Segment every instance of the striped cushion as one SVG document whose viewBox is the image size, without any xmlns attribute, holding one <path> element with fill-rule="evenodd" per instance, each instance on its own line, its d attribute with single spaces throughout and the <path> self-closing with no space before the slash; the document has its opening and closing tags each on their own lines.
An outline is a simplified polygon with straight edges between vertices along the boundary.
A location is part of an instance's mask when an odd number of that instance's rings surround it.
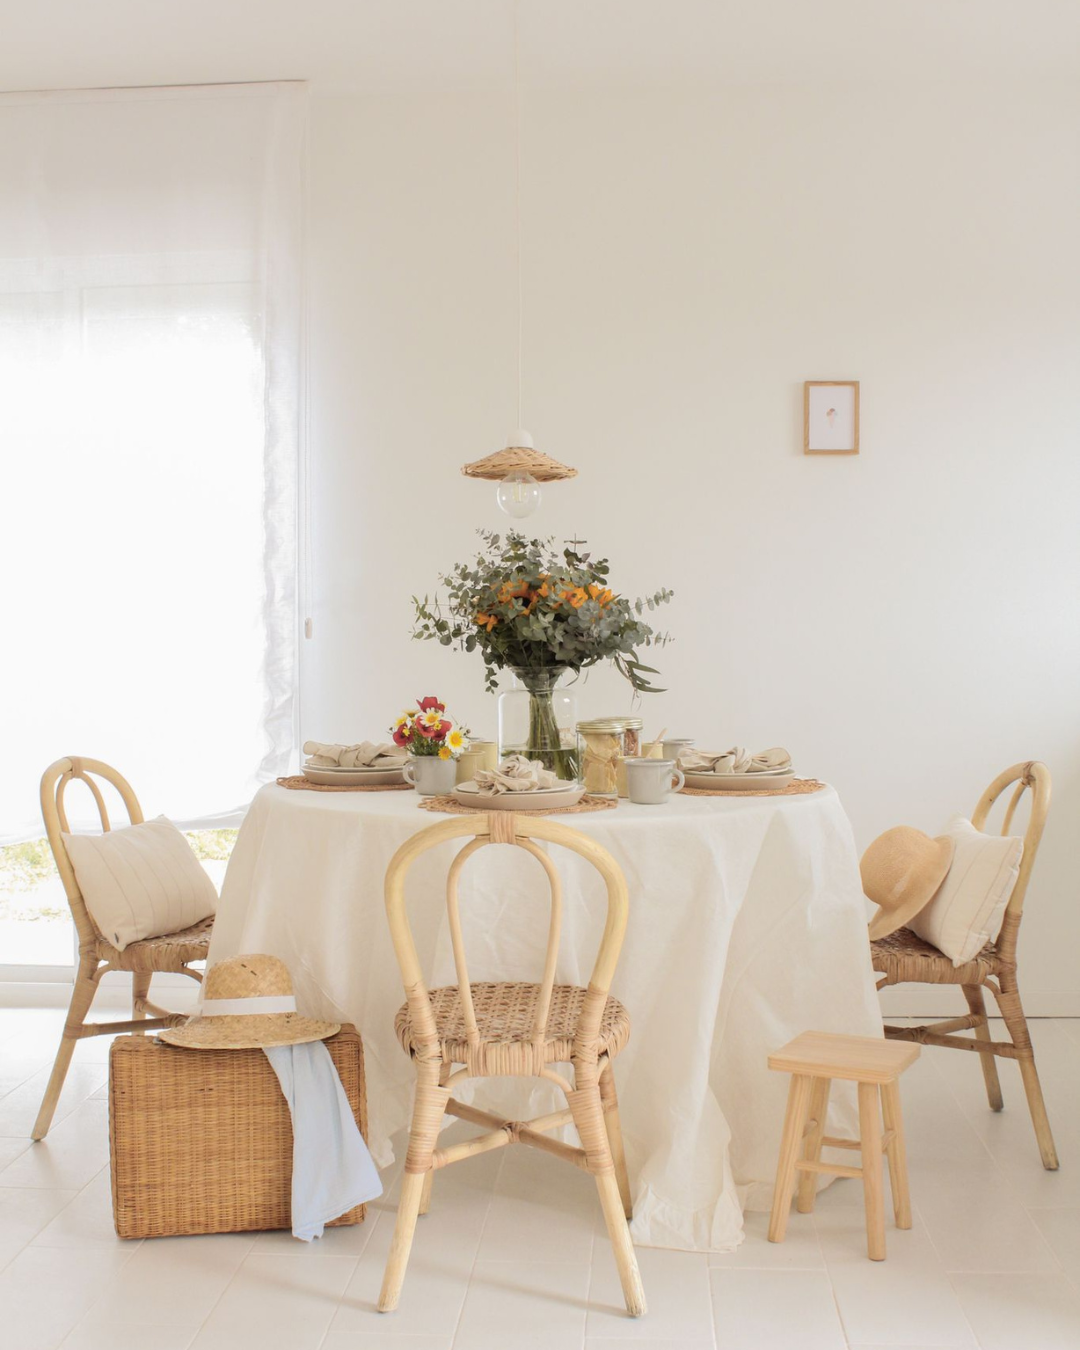
<svg viewBox="0 0 1080 1350">
<path fill-rule="evenodd" d="M 215 913 L 218 898 L 213 884 L 181 832 L 164 815 L 154 820 L 98 835 L 62 834 L 85 904 L 103 937 L 120 951 L 134 941 L 182 930 Z"/>
</svg>

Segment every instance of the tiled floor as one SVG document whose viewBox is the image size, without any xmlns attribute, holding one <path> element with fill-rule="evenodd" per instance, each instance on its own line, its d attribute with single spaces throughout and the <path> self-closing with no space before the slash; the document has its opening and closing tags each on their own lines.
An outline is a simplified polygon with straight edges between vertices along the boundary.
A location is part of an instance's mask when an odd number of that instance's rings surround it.
<svg viewBox="0 0 1080 1350">
<path fill-rule="evenodd" d="M 764 1215 L 749 1215 L 746 1243 L 734 1254 L 709 1256 L 644 1248 L 639 1255 L 650 1311 L 640 1322 L 624 1317 L 612 1260 L 588 1177 L 552 1159 L 520 1149 L 487 1154 L 438 1177 L 432 1213 L 420 1223 L 400 1310 L 387 1318 L 373 1310 L 393 1222 L 394 1187 L 361 1228 L 330 1230 L 324 1241 L 305 1248 L 286 1235 L 227 1236 L 121 1243 L 112 1233 L 107 1162 L 106 1040 L 82 1042 L 48 1141 L 32 1146 L 28 1137 L 62 1018 L 58 1012 L 0 1009 L 0 1345 L 6 1350 L 486 1350 L 817 1350 L 980 1346 L 993 1350 L 1077 1350 L 1080 1334 L 1080 1021 L 1042 1021 L 1032 1028 L 1063 1168 L 1053 1175 L 1041 1169 L 1014 1064 L 1000 1062 L 1007 1111 L 996 1116 L 987 1111 L 977 1060 L 928 1049 L 903 1082 L 916 1217 L 912 1232 L 887 1231 L 888 1259 L 879 1265 L 866 1260 L 860 1190 L 855 1182 L 839 1182 L 821 1196 L 814 1217 L 793 1215 L 785 1244 L 767 1244 Z"/>
</svg>

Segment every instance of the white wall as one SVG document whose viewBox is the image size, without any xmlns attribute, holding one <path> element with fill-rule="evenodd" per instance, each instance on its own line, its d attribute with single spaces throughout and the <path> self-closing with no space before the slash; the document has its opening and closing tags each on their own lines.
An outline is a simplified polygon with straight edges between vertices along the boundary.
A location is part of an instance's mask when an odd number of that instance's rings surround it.
<svg viewBox="0 0 1080 1350">
<path fill-rule="evenodd" d="M 581 469 L 578 480 L 549 489 L 534 528 L 562 539 L 578 533 L 612 558 L 616 588 L 631 593 L 668 584 L 678 593 L 665 618 L 678 641 L 659 656 L 669 692 L 646 702 L 646 722 L 711 744 L 788 745 L 799 769 L 837 785 L 861 844 L 901 821 L 936 832 L 952 810 L 968 811 L 998 769 L 1028 756 L 1049 762 L 1057 794 L 1020 941 L 1029 1011 L 1080 1015 L 1073 959 L 1080 936 L 1076 845 L 1080 760 L 1077 503 L 1080 486 L 1080 89 L 991 87 L 737 90 L 729 94 L 529 92 L 525 101 L 524 191 L 526 423 L 542 447 Z M 311 144 L 312 422 L 315 637 L 304 648 L 304 734 L 330 739 L 372 736 L 413 696 L 437 691 L 479 732 L 495 733 L 478 659 L 409 641 L 410 597 L 471 550 L 476 525 L 502 526 L 491 488 L 461 479 L 459 465 L 497 448 L 516 420 L 511 102 L 504 96 L 427 96 L 315 98 Z M 862 380 L 862 455 L 831 459 L 801 455 L 801 387 L 807 377 Z M 580 690 L 583 715 L 627 708 L 628 694 L 617 678 L 595 673 Z M 893 995 L 893 1010 L 927 1008 L 923 995 Z"/>
</svg>

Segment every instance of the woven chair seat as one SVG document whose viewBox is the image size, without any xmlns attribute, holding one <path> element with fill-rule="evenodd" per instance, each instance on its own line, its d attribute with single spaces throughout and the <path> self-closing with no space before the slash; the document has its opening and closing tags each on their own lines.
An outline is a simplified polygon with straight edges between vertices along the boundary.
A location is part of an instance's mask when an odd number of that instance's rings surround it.
<svg viewBox="0 0 1080 1350">
<path fill-rule="evenodd" d="M 531 1040 L 540 988 L 537 984 L 502 982 L 470 984 L 485 1074 L 521 1074 L 523 1059 L 531 1054 Z M 584 988 L 566 985 L 553 985 L 543 1056 L 544 1063 L 568 1062 L 586 992 Z M 469 1048 L 458 986 L 448 986 L 429 990 L 444 1063 L 474 1064 L 478 1055 Z M 619 1001 L 609 996 L 601 1019 L 600 1051 L 613 1058 L 628 1042 L 630 1031 L 629 1014 Z M 398 1010 L 394 1027 L 403 1046 L 410 1055 L 416 1053 L 408 1004 Z"/>
<path fill-rule="evenodd" d="M 1015 963 L 1009 964 L 1000 956 L 995 943 L 989 943 L 971 960 L 958 967 L 953 966 L 952 959 L 905 927 L 870 943 L 874 970 L 888 977 L 889 984 L 915 982 L 937 984 L 978 985 L 990 976 L 999 976 L 1003 970 L 1015 970 Z"/>
<path fill-rule="evenodd" d="M 120 952 L 103 938 L 98 939 L 98 957 L 118 969 L 145 972 L 180 971 L 185 964 L 207 959 L 214 919 L 212 915 L 180 931 L 133 942 Z"/>
</svg>

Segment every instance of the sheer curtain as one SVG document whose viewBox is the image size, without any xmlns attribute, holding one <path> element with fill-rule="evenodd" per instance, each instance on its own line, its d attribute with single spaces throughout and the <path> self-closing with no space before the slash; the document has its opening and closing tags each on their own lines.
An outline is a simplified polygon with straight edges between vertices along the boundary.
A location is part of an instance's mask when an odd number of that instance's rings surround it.
<svg viewBox="0 0 1080 1350">
<path fill-rule="evenodd" d="M 0 96 L 0 540 L 0 576 L 5 594 L 0 693 L 0 843 L 42 834 L 36 787 L 43 767 L 66 753 L 107 759 L 130 779 L 148 815 L 164 812 L 185 826 L 234 823 L 258 785 L 288 768 L 295 751 L 297 691 L 297 497 L 301 331 L 301 248 L 304 85 L 286 84 L 50 93 Z"/>
</svg>

